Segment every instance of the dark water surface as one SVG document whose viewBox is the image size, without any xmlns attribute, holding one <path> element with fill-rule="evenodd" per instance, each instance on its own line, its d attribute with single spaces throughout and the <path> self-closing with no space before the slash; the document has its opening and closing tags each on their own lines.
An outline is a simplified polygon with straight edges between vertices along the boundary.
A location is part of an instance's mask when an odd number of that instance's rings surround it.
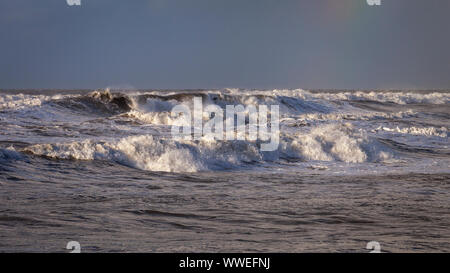
<svg viewBox="0 0 450 273">
<path fill-rule="evenodd" d="M 366 243 L 373 240 L 380 242 L 383 251 L 450 251 L 450 215 L 450 174 L 425 174 L 373 176 L 337 176 L 303 175 L 299 173 L 279 174 L 266 174 L 235 172 L 218 172 L 178 175 L 141 171 L 105 163 L 81 162 L 54 162 L 38 164 L 29 162 L 18 168 L 20 172 L 2 171 L 0 198 L 0 251 L 63 251 L 67 242 L 74 240 L 79 241 L 83 251 L 144 252 L 199 252 L 203 251 L 224 252 L 258 251 L 281 252 L 365 252 Z"/>
</svg>

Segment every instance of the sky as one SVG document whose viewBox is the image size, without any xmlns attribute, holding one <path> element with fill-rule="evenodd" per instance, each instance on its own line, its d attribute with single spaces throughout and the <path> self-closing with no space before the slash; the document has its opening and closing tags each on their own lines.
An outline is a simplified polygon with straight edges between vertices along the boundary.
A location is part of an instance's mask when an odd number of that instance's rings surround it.
<svg viewBox="0 0 450 273">
<path fill-rule="evenodd" d="M 69 6 L 65 0 L 1 0 L 0 5 L 0 89 L 37 89 L 46 88 L 69 89 L 121 88 L 138 89 L 253 88 L 257 89 L 290 88 L 319 89 L 450 89 L 450 0 L 382 0 L 381 6 L 369 6 L 365 0 L 106 0 L 81 0 L 81 6 Z"/>
</svg>

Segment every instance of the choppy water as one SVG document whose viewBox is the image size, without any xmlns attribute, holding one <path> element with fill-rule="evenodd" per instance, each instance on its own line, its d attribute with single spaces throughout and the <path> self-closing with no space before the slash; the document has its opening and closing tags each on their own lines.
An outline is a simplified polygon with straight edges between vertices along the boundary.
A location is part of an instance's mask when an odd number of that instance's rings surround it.
<svg viewBox="0 0 450 273">
<path fill-rule="evenodd" d="M 0 251 L 64 251 L 68 241 L 79 241 L 83 251 L 210 251 L 214 252 L 271 251 L 293 252 L 314 251 L 368 252 L 365 247 L 368 241 L 379 241 L 383 251 L 450 251 L 450 168 L 449 128 L 450 124 L 450 92 L 436 91 L 390 91 L 364 92 L 284 90 L 266 91 L 228 89 L 211 91 L 125 91 L 121 92 L 55 91 L 0 91 Z M 276 152 L 260 152 L 259 142 L 243 141 L 174 140 L 170 134 L 172 119 L 170 112 L 173 106 L 183 102 L 190 107 L 194 96 L 202 96 L 204 104 L 281 105 L 280 146 Z"/>
</svg>

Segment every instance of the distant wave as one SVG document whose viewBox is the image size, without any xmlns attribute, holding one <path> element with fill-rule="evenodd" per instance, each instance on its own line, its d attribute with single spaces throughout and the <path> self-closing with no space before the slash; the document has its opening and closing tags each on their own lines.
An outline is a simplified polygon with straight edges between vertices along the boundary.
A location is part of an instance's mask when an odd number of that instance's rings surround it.
<svg viewBox="0 0 450 273">
<path fill-rule="evenodd" d="M 138 92 L 133 94 L 113 93 L 108 90 L 95 91 L 86 95 L 66 95 L 60 94 L 51 96 L 43 95 L 6 94 L 0 96 L 0 110 L 12 109 L 16 110 L 34 106 L 41 106 L 48 101 L 71 108 L 78 104 L 88 107 L 96 107 L 102 105 L 108 109 L 115 108 L 120 111 L 126 111 L 149 104 L 171 105 L 175 102 L 187 102 L 198 95 L 208 102 L 220 105 L 235 104 L 253 105 L 275 103 L 282 105 L 288 109 L 303 112 L 329 112 L 330 102 L 337 101 L 364 101 L 387 102 L 402 104 L 416 104 L 420 103 L 435 104 L 446 104 L 450 102 L 450 92 L 434 92 L 421 94 L 416 92 L 391 92 L 387 91 L 357 92 L 333 92 L 315 93 L 299 89 L 293 90 L 249 90 L 231 89 L 207 91 L 197 91 L 193 92 L 185 91 L 160 91 Z"/>
</svg>

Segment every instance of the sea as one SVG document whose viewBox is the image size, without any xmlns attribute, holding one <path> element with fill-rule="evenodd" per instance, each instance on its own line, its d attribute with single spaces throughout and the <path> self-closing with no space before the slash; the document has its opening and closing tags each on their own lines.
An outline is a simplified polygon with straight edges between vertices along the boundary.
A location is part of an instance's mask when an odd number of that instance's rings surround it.
<svg viewBox="0 0 450 273">
<path fill-rule="evenodd" d="M 366 245 L 375 241 L 383 252 L 450 252 L 450 90 L 310 90 L 294 89 L 256 90 L 227 88 L 210 90 L 0 90 L 0 252 L 70 252 L 66 244 L 78 241 L 82 252 L 370 252 Z M 263 151 L 259 140 L 176 139 L 171 132 L 175 118 L 171 110 L 177 105 L 191 107 L 195 97 L 201 98 L 204 106 L 214 104 L 225 110 L 227 105 L 279 106 L 279 143 L 276 151 Z"/>
</svg>

